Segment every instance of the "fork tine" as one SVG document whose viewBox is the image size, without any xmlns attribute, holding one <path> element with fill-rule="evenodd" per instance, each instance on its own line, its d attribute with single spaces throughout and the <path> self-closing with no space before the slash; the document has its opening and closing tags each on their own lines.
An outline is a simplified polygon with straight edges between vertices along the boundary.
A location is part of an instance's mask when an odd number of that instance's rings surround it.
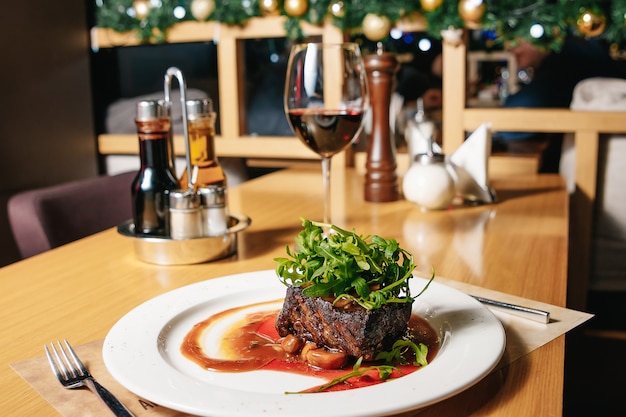
<svg viewBox="0 0 626 417">
<path fill-rule="evenodd" d="M 59 380 L 63 379 L 63 376 L 57 364 L 53 358 L 47 345 L 44 345 L 45 352 L 49 363 L 51 368 L 53 372 Z"/>
<path fill-rule="evenodd" d="M 74 378 L 80 376 L 79 372 L 75 365 L 72 362 L 68 356 L 66 351 L 63 347 L 60 341 L 56 341 L 59 348 L 61 355 L 63 359 L 63 366 L 67 369 L 69 374 Z"/>
<path fill-rule="evenodd" d="M 88 371 L 86 367 L 83 363 L 79 358 L 74 350 L 66 339 L 64 339 L 65 346 L 66 346 L 69 353 L 74 363 L 77 367 L 81 374 L 82 375 L 87 375 Z"/>
<path fill-rule="evenodd" d="M 66 356 L 59 342 L 57 342 L 60 352 L 61 350 L 61 355 L 59 355 L 59 352 L 56 346 L 52 342 L 51 345 L 57 365 L 60 369 L 65 379 L 68 379 L 75 376 L 70 367 L 68 369 L 67 362 L 63 360 L 62 356 Z"/>
</svg>

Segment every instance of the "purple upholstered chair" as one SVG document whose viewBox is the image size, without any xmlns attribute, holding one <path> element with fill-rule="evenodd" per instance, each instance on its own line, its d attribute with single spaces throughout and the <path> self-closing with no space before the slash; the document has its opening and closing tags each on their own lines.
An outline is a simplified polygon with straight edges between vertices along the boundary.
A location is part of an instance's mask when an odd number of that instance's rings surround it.
<svg viewBox="0 0 626 417">
<path fill-rule="evenodd" d="M 23 258 L 29 257 L 114 226 L 132 217 L 131 198 L 131 184 L 136 173 L 129 172 L 111 176 L 100 176 L 48 187 L 20 192 L 9 199 L 7 208 L 10 225 L 19 250 Z"/>
</svg>

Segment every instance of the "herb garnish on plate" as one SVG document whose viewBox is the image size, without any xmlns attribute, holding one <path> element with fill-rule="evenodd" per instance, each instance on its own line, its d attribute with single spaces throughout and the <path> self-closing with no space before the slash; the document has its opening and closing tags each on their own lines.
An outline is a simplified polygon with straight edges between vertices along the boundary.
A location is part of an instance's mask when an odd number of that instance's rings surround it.
<svg viewBox="0 0 626 417">
<path fill-rule="evenodd" d="M 352 301 L 369 310 L 377 309 L 388 303 L 411 303 L 414 298 L 410 295 L 409 280 L 415 267 L 413 256 L 401 247 L 395 239 L 386 239 L 376 235 L 365 237 L 333 225 L 302 219 L 303 228 L 295 239 L 296 247 L 293 251 L 286 246 L 287 257 L 274 259 L 278 263 L 276 270 L 278 277 L 285 285 L 299 286 L 303 288 L 303 295 L 311 297 L 333 297 L 336 304 L 342 300 Z M 325 234 L 323 228 L 328 228 L 331 233 Z"/>
</svg>

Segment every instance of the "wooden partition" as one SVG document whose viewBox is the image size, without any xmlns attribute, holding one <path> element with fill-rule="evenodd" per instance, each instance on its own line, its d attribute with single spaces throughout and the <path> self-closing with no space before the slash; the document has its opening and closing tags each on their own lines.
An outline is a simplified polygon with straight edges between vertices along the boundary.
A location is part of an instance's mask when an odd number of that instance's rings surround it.
<svg viewBox="0 0 626 417">
<path fill-rule="evenodd" d="M 505 131 L 573 133 L 576 156 L 575 163 L 575 191 L 571 198 L 570 257 L 569 270 L 568 307 L 585 309 L 590 269 L 590 258 L 594 203 L 596 198 L 598 151 L 600 134 L 626 133 L 626 114 L 622 112 L 608 112 L 574 111 L 567 109 L 542 109 L 466 108 L 466 44 L 455 45 L 443 43 L 443 89 L 444 93 L 443 108 L 443 145 L 444 153 L 451 153 L 460 146 L 467 134 L 485 122 L 490 122 L 494 131 Z"/>
</svg>

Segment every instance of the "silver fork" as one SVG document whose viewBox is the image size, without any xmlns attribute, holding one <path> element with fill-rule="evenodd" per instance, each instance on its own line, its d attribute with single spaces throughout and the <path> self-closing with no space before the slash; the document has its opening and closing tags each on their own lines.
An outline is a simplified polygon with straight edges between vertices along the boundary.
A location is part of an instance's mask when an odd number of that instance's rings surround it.
<svg viewBox="0 0 626 417">
<path fill-rule="evenodd" d="M 53 342 L 50 345 L 52 352 L 44 345 L 46 355 L 53 372 L 65 388 L 72 389 L 86 386 L 103 401 L 116 416 L 123 417 L 134 417 L 132 413 L 109 391 L 97 382 L 92 376 L 73 350 L 68 341 L 64 339 L 65 349 L 59 340 L 57 341 L 58 351 Z"/>
</svg>

